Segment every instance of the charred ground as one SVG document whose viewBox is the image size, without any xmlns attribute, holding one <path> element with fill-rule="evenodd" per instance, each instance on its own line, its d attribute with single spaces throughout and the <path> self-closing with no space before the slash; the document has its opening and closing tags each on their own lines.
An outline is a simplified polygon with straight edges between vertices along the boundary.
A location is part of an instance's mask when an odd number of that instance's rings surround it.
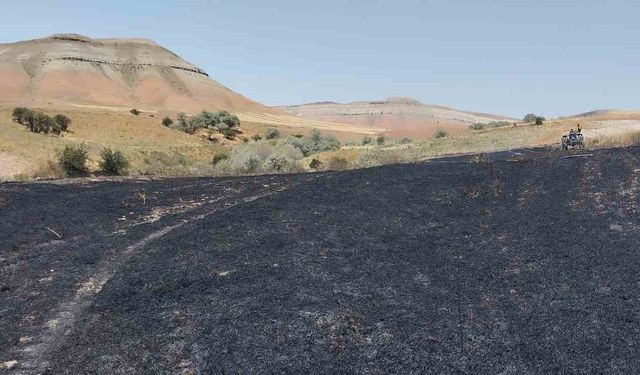
<svg viewBox="0 0 640 375">
<path fill-rule="evenodd" d="M 483 159 L 463 158 L 338 173 L 222 179 L 209 178 L 150 181 L 0 184 L 0 363 L 12 373 L 417 373 L 504 374 L 633 373 L 640 365 L 640 218 L 638 214 L 640 148 L 597 151 L 593 156 L 567 159 L 530 152 L 518 158 L 503 154 Z"/>
</svg>

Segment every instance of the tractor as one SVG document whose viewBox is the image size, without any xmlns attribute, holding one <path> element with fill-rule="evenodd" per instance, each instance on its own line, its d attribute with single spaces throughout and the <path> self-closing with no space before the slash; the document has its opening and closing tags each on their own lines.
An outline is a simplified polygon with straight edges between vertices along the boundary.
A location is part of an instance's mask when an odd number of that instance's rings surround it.
<svg viewBox="0 0 640 375">
<path fill-rule="evenodd" d="M 583 149 L 585 145 L 584 144 L 584 135 L 580 132 L 574 132 L 572 131 L 567 134 L 562 136 L 561 143 L 562 150 L 565 151 L 576 148 Z"/>
</svg>

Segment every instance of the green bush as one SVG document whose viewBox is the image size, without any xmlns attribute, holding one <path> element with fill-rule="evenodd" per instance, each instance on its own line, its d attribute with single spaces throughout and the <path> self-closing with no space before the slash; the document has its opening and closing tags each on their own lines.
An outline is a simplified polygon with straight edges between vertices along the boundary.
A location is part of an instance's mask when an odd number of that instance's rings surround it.
<svg viewBox="0 0 640 375">
<path fill-rule="evenodd" d="M 280 131 L 274 128 L 270 128 L 269 130 L 268 128 L 265 134 L 265 139 L 267 139 L 267 140 L 280 138 Z"/>
<path fill-rule="evenodd" d="M 539 116 L 537 117 L 536 117 L 535 121 L 535 125 L 543 125 L 546 120 L 545 117 Z"/>
<path fill-rule="evenodd" d="M 469 125 L 469 129 L 474 130 L 481 130 L 485 128 L 486 124 L 482 123 L 475 123 L 471 125 Z"/>
<path fill-rule="evenodd" d="M 284 140 L 284 143 L 289 144 L 297 148 L 306 156 L 319 152 L 336 150 L 340 148 L 341 144 L 337 138 L 331 135 L 327 136 L 323 136 L 317 129 L 313 129 L 309 137 L 304 139 L 300 138 L 293 138 L 289 137 Z"/>
<path fill-rule="evenodd" d="M 526 123 L 535 123 L 536 120 L 538 116 L 535 114 L 531 113 L 524 116 L 523 121 Z"/>
<path fill-rule="evenodd" d="M 167 127 L 171 127 L 174 123 L 174 122 L 171 118 L 167 117 L 165 117 L 161 122 L 163 126 Z"/>
<path fill-rule="evenodd" d="M 29 109 L 25 107 L 17 107 L 13 109 L 12 113 L 12 117 L 13 121 L 17 122 L 25 126 L 26 118 L 32 111 Z"/>
<path fill-rule="evenodd" d="M 438 129 L 435 133 L 434 136 L 437 140 L 438 139 L 444 138 L 448 136 L 448 132 L 446 130 L 442 129 Z"/>
<path fill-rule="evenodd" d="M 367 145 L 372 143 L 372 141 L 371 137 L 366 136 L 364 137 L 363 138 L 361 142 L 362 145 Z"/>
<path fill-rule="evenodd" d="M 297 133 L 293 135 L 293 137 L 298 138 L 303 138 L 304 136 L 303 134 Z"/>
<path fill-rule="evenodd" d="M 110 174 L 122 175 L 126 173 L 126 171 L 129 166 L 129 162 L 120 151 L 116 150 L 115 151 L 108 148 L 105 148 L 101 154 L 102 159 L 99 165 L 102 172 Z"/>
<path fill-rule="evenodd" d="M 130 112 L 132 114 L 138 116 L 141 112 L 138 110 L 134 108 L 135 109 L 131 109 Z"/>
<path fill-rule="evenodd" d="M 229 157 L 230 156 L 226 153 L 218 153 L 214 155 L 212 159 L 212 164 L 215 165 L 224 160 L 228 159 Z"/>
<path fill-rule="evenodd" d="M 377 144 L 380 146 L 384 145 L 385 143 L 385 136 L 383 135 L 379 135 L 376 140 Z"/>
<path fill-rule="evenodd" d="M 71 119 L 70 118 L 66 116 L 61 114 L 58 114 L 53 118 L 56 123 L 61 131 L 67 131 L 68 127 L 71 123 Z"/>
<path fill-rule="evenodd" d="M 58 152 L 58 160 L 59 164 L 68 175 L 75 175 L 86 173 L 86 163 L 88 152 L 85 146 L 82 144 L 80 145 L 68 145 L 62 150 Z"/>
<path fill-rule="evenodd" d="M 235 130 L 231 128 L 224 128 L 226 129 L 222 129 L 220 132 L 225 138 L 231 140 L 235 138 L 236 134 L 236 130 Z"/>
<path fill-rule="evenodd" d="M 254 141 L 258 141 L 262 139 L 262 137 L 258 134 L 256 134 L 251 137 Z"/>
<path fill-rule="evenodd" d="M 278 173 L 295 172 L 300 171 L 299 161 L 303 158 L 302 152 L 293 146 L 282 142 L 266 141 L 258 141 L 254 142 L 240 144 L 232 149 L 227 158 L 219 161 L 215 166 L 218 173 L 235 175 L 240 174 L 269 173 Z"/>
<path fill-rule="evenodd" d="M 52 127 L 57 127 L 56 123 L 52 118 L 40 111 L 36 111 L 31 113 L 27 118 L 27 126 L 32 132 L 48 134 L 52 129 Z M 60 133 L 59 129 L 56 129 L 58 135 Z"/>
</svg>

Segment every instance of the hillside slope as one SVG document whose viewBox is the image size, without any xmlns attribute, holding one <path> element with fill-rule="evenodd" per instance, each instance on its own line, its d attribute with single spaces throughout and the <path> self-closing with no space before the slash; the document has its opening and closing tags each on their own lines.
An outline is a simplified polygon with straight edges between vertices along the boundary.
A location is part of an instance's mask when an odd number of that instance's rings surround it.
<svg viewBox="0 0 640 375">
<path fill-rule="evenodd" d="M 346 104 L 326 102 L 280 107 L 278 108 L 301 118 L 342 123 L 385 130 L 395 136 L 413 136 L 418 137 L 429 136 L 440 128 L 445 129 L 453 133 L 460 133 L 467 129 L 468 125 L 479 122 L 484 123 L 501 120 L 512 121 L 512 119 L 502 116 L 461 111 L 442 106 L 426 105 L 412 98 L 397 97 L 379 101 L 355 102 Z"/>
<path fill-rule="evenodd" d="M 122 107 L 155 110 L 195 112 L 204 109 L 224 109 L 235 112 L 273 113 L 277 111 L 240 95 L 211 79 L 206 72 L 152 41 L 140 39 L 94 39 L 74 34 L 60 34 L 45 38 L 0 45 L 0 106 L 23 105 L 27 106 L 62 105 L 109 107 Z"/>
<path fill-rule="evenodd" d="M 531 156 L 525 160 L 475 163 L 460 159 L 325 174 L 211 179 L 184 179 L 96 183 L 84 181 L 62 184 L 0 184 L 0 323 L 0 364 L 11 364 L 16 374 L 57 373 L 215 374 L 222 373 L 256 373 L 587 374 L 631 374 L 640 368 L 640 258 L 637 251 L 640 240 L 640 148 L 596 151 L 593 157 L 569 158 Z"/>
</svg>

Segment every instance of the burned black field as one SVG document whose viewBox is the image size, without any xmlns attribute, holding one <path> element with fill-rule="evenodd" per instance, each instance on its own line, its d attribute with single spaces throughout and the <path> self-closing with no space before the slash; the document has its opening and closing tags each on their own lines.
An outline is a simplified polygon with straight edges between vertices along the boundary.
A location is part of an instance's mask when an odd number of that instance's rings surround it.
<svg viewBox="0 0 640 375">
<path fill-rule="evenodd" d="M 0 364 L 0 372 L 15 374 L 222 374 L 226 373 L 577 374 L 632 374 L 640 369 L 640 220 L 638 209 L 640 186 L 640 149 L 603 150 L 589 157 L 567 159 L 529 154 L 515 162 L 499 155 L 482 163 L 460 158 L 339 173 L 218 179 L 213 178 L 149 181 L 0 184 Z"/>
</svg>

